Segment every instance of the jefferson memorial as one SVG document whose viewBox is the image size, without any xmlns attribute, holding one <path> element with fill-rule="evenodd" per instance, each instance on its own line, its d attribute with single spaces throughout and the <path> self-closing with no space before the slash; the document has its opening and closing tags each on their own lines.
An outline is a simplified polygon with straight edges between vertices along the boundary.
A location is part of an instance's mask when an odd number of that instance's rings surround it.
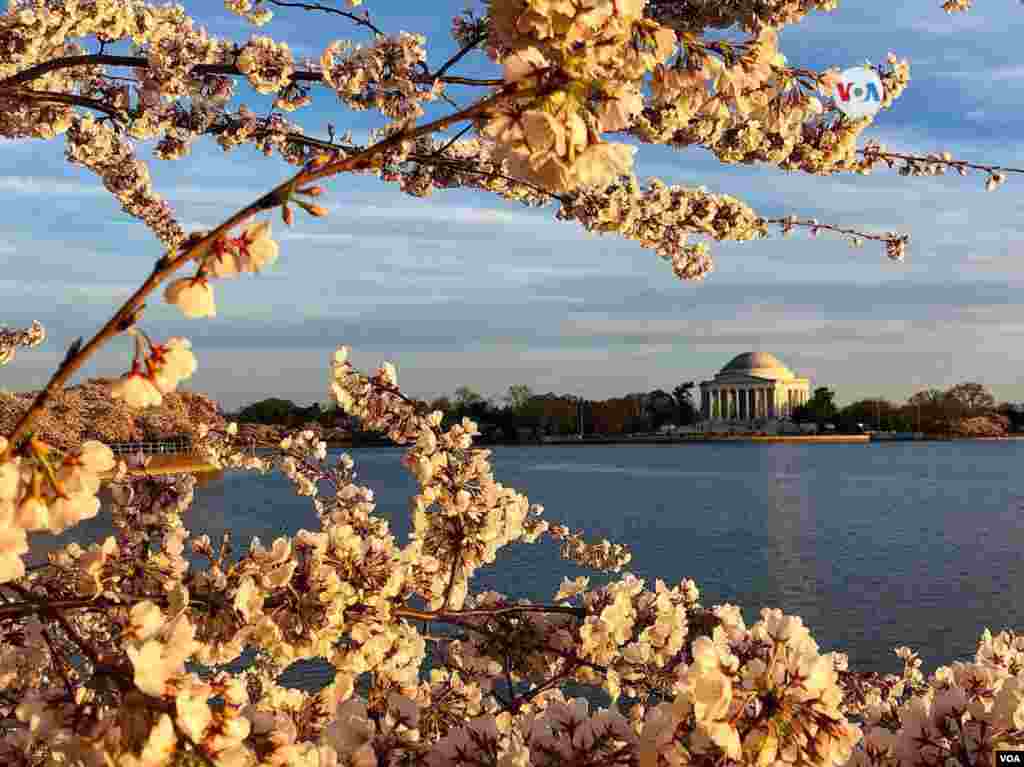
<svg viewBox="0 0 1024 767">
<path fill-rule="evenodd" d="M 739 355 L 722 368 L 713 380 L 701 382 L 701 414 L 705 421 L 731 421 L 748 422 L 787 418 L 795 408 L 809 400 L 810 379 L 798 377 L 778 359 L 771 354 L 763 352 L 748 352 Z"/>
</svg>

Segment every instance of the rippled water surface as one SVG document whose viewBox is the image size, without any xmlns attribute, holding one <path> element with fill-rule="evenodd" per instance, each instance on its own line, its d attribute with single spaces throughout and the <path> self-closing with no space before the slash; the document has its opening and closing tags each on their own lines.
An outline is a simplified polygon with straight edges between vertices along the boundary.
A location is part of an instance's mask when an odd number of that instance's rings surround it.
<svg viewBox="0 0 1024 767">
<path fill-rule="evenodd" d="M 686 576 L 696 579 L 705 605 L 728 602 L 742 606 L 749 623 L 765 605 L 801 615 L 824 650 L 848 651 L 852 668 L 893 672 L 900 666 L 891 649 L 903 643 L 922 653 L 926 668 L 972 654 L 983 627 L 1024 629 L 1024 441 L 966 442 L 822 445 L 717 443 L 696 445 L 504 447 L 494 448 L 495 477 L 545 506 L 545 517 L 630 546 L 635 558 L 629 569 L 650 582 L 659 577 L 673 585 Z M 186 521 L 192 531 L 216 534 L 228 527 L 243 539 L 256 534 L 265 540 L 316 524 L 309 500 L 295 496 L 283 476 L 231 472 L 200 487 Z M 586 573 L 561 561 L 553 543 L 514 546 L 477 577 L 477 586 L 540 600 L 551 598 L 562 577 Z M 399 464 L 399 449 L 353 449 L 359 481 L 375 489 L 380 508 L 403 540 L 408 530 L 407 501 L 416 484 Z"/>
</svg>

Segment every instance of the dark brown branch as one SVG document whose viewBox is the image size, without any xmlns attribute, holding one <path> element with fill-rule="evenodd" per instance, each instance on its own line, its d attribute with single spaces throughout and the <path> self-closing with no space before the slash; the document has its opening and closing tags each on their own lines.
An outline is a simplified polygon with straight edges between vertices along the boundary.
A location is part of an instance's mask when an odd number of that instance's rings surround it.
<svg viewBox="0 0 1024 767">
<path fill-rule="evenodd" d="M 13 91 L 10 96 L 25 98 L 32 101 L 61 103 L 78 106 L 82 106 L 100 111 L 116 119 L 124 120 L 126 115 L 123 111 L 115 109 L 105 102 L 95 99 L 71 94 L 43 91 L 36 91 L 22 88 Z"/>
<path fill-rule="evenodd" d="M 66 689 L 69 695 L 74 696 L 74 685 L 69 677 L 67 667 L 71 665 L 64 657 L 63 653 L 59 650 L 46 627 L 43 627 L 41 632 L 50 652 L 54 664 L 57 668 L 65 684 Z"/>
<path fill-rule="evenodd" d="M 470 618 L 534 613 L 555 614 L 564 614 L 584 618 L 590 613 L 584 608 L 578 608 L 560 605 L 551 605 L 538 604 L 534 605 L 519 605 L 503 607 L 457 610 L 424 611 L 406 607 L 396 608 L 394 612 L 397 616 L 421 620 L 425 620 L 454 623 L 458 624 L 461 619 Z"/>
<path fill-rule="evenodd" d="M 102 665 L 98 651 L 86 640 L 80 636 L 67 620 L 59 609 L 35 596 L 30 590 L 14 583 L 7 583 L 5 585 L 20 594 L 26 602 L 33 602 L 39 605 L 39 610 L 49 617 L 55 619 L 70 639 L 85 653 L 95 666 Z"/>
<path fill-rule="evenodd" d="M 84 55 L 64 57 L 44 62 L 18 73 L 0 82 L 0 88 L 7 88 L 29 82 L 49 72 L 80 66 L 102 65 L 132 67 L 145 69 L 150 67 L 147 58 L 104 54 L 88 54 Z M 412 79 L 419 84 L 433 83 L 437 78 L 447 84 L 495 87 L 504 85 L 503 79 L 479 79 L 447 76 L 435 77 L 425 74 Z M 191 75 L 199 77 L 210 74 L 219 75 L 240 76 L 244 74 L 235 65 L 217 64 L 198 64 L 190 70 Z M 291 76 L 292 82 L 323 82 L 323 77 L 320 72 L 296 71 Z"/>
<path fill-rule="evenodd" d="M 482 169 L 471 164 L 471 161 L 437 156 L 436 153 L 426 154 L 413 152 L 408 155 L 408 160 L 422 164 L 453 168 L 459 172 L 502 180 L 527 187 L 539 194 L 561 202 L 566 202 L 567 198 L 528 181 L 496 171 Z M 342 150 L 349 153 L 362 151 L 362 147 L 342 145 L 297 133 L 286 133 L 286 137 L 288 141 L 298 144 L 315 147 L 330 151 Z M 271 132 L 258 130 L 253 135 L 261 136 Z M 215 129 L 207 132 L 216 133 L 220 129 Z"/>
<path fill-rule="evenodd" d="M 486 35 L 478 35 L 444 63 L 432 76 L 434 79 L 442 77 L 458 62 L 478 45 L 486 39 Z"/>
<path fill-rule="evenodd" d="M 474 127 L 471 123 L 465 127 L 441 147 L 430 155 L 432 157 L 436 157 L 440 158 L 443 157 L 445 151 L 453 145 Z"/>
</svg>

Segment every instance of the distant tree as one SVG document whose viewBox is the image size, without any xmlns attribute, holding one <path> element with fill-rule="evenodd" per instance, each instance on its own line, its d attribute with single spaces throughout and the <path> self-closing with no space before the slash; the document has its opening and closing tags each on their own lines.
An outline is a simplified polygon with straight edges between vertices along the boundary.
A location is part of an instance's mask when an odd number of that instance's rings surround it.
<svg viewBox="0 0 1024 767">
<path fill-rule="evenodd" d="M 896 404 L 881 398 L 859 400 L 839 410 L 836 418 L 837 428 L 848 433 L 854 433 L 860 430 L 862 424 L 867 430 L 879 429 L 883 431 L 912 431 L 913 422 L 910 416 Z"/>
<path fill-rule="evenodd" d="M 1024 431 L 1024 403 L 1014 403 L 1004 402 L 999 405 L 997 409 L 998 414 L 1007 418 L 1009 422 L 1009 431 L 1014 432 L 1019 432 Z"/>
<path fill-rule="evenodd" d="M 793 418 L 794 422 L 812 422 L 821 427 L 828 423 L 833 423 L 838 412 L 835 402 L 835 391 L 826 387 L 817 387 L 807 402 L 794 409 Z"/>
<path fill-rule="evenodd" d="M 651 428 L 656 429 L 675 420 L 677 415 L 677 406 L 675 398 L 665 390 L 657 389 L 647 394 L 645 402 L 645 411 L 650 421 Z"/>
<path fill-rule="evenodd" d="M 614 398 L 607 400 L 594 402 L 592 406 L 592 418 L 595 432 L 599 434 L 619 434 L 627 432 L 630 424 L 636 416 L 636 402 L 627 398 Z"/>
<path fill-rule="evenodd" d="M 294 417 L 297 407 L 293 401 L 279 398 L 267 398 L 242 408 L 237 415 L 238 421 L 244 423 L 277 424 L 288 424 L 290 419 Z"/>
<path fill-rule="evenodd" d="M 504 398 L 504 400 L 510 410 L 515 411 L 521 411 L 527 404 L 533 394 L 529 386 L 524 384 L 514 384 L 509 386 L 508 391 Z"/>
<path fill-rule="evenodd" d="M 954 386 L 945 393 L 947 397 L 959 403 L 965 411 L 964 415 L 973 416 L 985 414 L 994 410 L 996 405 L 994 397 L 983 384 L 972 382 L 964 382 Z"/>
<path fill-rule="evenodd" d="M 577 411 L 578 407 L 575 398 L 563 397 L 550 397 L 546 396 L 537 400 L 541 408 L 540 425 L 546 434 L 568 435 L 578 431 Z"/>
<path fill-rule="evenodd" d="M 627 395 L 623 398 L 627 404 L 628 415 L 625 427 L 626 433 L 630 433 L 647 432 L 651 430 L 651 419 L 646 410 L 646 402 L 648 396 L 646 392 L 634 392 Z"/>
<path fill-rule="evenodd" d="M 936 388 L 931 388 L 917 392 L 908 399 L 908 406 L 907 410 L 912 412 L 917 423 L 922 431 L 933 434 L 949 434 L 952 430 L 953 422 L 959 418 L 961 405 L 959 401 L 947 396 L 946 392 Z"/>
<path fill-rule="evenodd" d="M 936 388 L 931 388 L 914 393 L 908 400 L 908 404 L 925 408 L 940 408 L 945 397 L 945 393 L 941 390 Z"/>
<path fill-rule="evenodd" d="M 677 411 L 677 422 L 681 425 L 690 425 L 698 421 L 700 414 L 694 402 L 693 392 L 695 385 L 695 381 L 688 381 L 679 384 L 671 391 L 676 401 Z"/>
<path fill-rule="evenodd" d="M 477 403 L 483 402 L 484 398 L 474 390 L 467 386 L 459 386 L 454 393 L 454 404 L 456 408 L 465 409 Z"/>
</svg>

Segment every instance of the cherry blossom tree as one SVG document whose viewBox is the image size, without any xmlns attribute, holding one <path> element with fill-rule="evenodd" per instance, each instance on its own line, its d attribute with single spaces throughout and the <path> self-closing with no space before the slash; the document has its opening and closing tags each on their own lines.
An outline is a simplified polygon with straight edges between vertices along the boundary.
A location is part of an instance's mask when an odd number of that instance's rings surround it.
<svg viewBox="0 0 1024 767">
<path fill-rule="evenodd" d="M 407 449 L 402 460 L 419 485 L 409 504 L 413 531 L 404 543 L 393 536 L 347 454 L 328 462 L 326 444 L 309 431 L 290 434 L 269 457 L 249 453 L 235 426 L 198 429 L 209 460 L 221 467 L 283 472 L 317 512 L 318 527 L 264 544 L 212 538 L 184 527 L 195 480 L 135 476 L 98 440 L 59 450 L 32 433 L 54 398 L 97 349 L 119 335 L 132 337 L 135 356 L 109 395 L 139 410 L 161 403 L 200 364 L 187 338 L 153 339 L 141 326 L 144 303 L 158 290 L 188 318 L 216 318 L 216 281 L 258 271 L 282 256 L 264 213 L 326 215 L 324 182 L 343 173 L 372 175 L 416 197 L 447 188 L 473 188 L 530 205 L 556 204 L 560 220 L 637 241 L 666 260 L 681 279 L 701 279 L 713 266 L 705 239 L 745 241 L 801 229 L 881 242 L 889 258 L 903 259 L 910 238 L 897 232 L 872 233 L 798 216 L 767 219 L 733 196 L 634 177 L 635 156 L 645 144 L 705 148 L 725 163 L 761 164 L 811 174 L 866 173 L 884 165 L 908 176 L 980 172 L 991 191 L 1019 170 L 936 154 L 904 155 L 861 137 L 873 118 L 846 119 L 829 100 L 839 73 L 795 68 L 778 49 L 778 30 L 836 6 L 832 0 L 493 0 L 452 20 L 457 53 L 432 67 L 422 35 L 384 32 L 365 11 L 314 2 L 225 0 L 225 7 L 258 27 L 289 7 L 342 18 L 367 40 L 332 42 L 317 61 L 296 62 L 288 44 L 258 34 L 241 43 L 212 36 L 181 7 L 136 0 L 14 0 L 0 20 L 0 137 L 64 140 L 68 162 L 91 169 L 128 212 L 150 227 L 163 250 L 141 285 L 89 340 L 78 340 L 0 447 L 0 760 L 4 765 L 268 765 L 503 765 L 888 765 L 991 764 L 995 749 L 1024 745 L 1024 636 L 984 631 L 974 660 L 941 667 L 926 679 L 914 652 L 898 647 L 903 673 L 883 676 L 849 670 L 843 653 L 822 653 L 801 619 L 767 607 L 749 628 L 735 605 L 702 606 L 695 582 L 647 584 L 628 572 L 629 551 L 543 519 L 543 509 L 493 477 L 488 451 L 472 447 L 478 426 L 468 419 L 443 429 L 442 414 L 403 395 L 390 362 L 368 377 L 352 368 L 344 345 L 333 353 L 329 387 L 339 408 Z M 135 144 L 154 138 L 156 159 L 181 159 L 206 135 L 227 151 L 247 143 L 284 158 L 299 170 L 210 231 L 186 233 L 152 183 Z M 566 560 L 619 575 L 604 586 L 566 578 L 547 604 L 472 589 L 473 575 L 509 544 L 554 540 Z M 231 100 L 242 79 L 287 113 L 326 93 L 348 109 L 380 113 L 382 123 L 364 146 L 345 136 L 310 137 L 279 115 L 264 119 Z M 98 489 L 110 480 L 112 536 L 86 549 L 74 543 L 27 567 L 28 533 L 59 533 L 101 512 Z M 319 692 L 285 689 L 280 675 L 291 663 L 326 658 L 334 679 Z M 890 109 L 909 82 L 909 63 L 892 55 L 874 68 Z M 481 51 L 496 67 L 492 78 L 460 76 L 459 63 Z M 569 683 L 606 696 L 608 708 L 565 696 Z M 0 355 L 42 339 L 36 331 L 5 338 Z M 967 10 L 968 0 L 949 1 L 947 12 Z M 130 56 L 106 51 L 130 43 Z"/>
</svg>

